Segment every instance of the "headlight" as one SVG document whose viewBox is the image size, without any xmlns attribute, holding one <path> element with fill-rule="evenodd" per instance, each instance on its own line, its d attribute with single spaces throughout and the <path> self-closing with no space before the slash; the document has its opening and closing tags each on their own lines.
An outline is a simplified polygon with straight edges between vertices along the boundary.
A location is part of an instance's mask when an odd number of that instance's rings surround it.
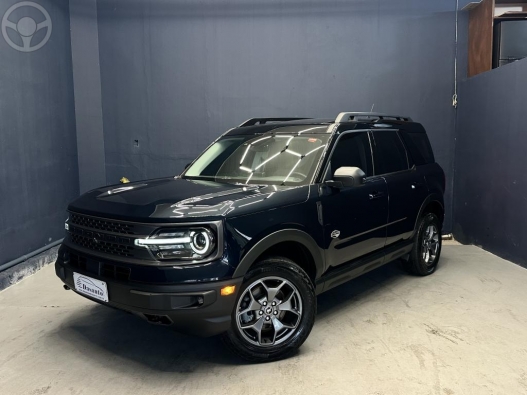
<svg viewBox="0 0 527 395">
<path fill-rule="evenodd" d="M 190 228 L 188 229 L 162 229 L 158 231 L 152 236 L 145 239 L 136 239 L 134 245 L 147 248 L 154 254 L 157 259 L 165 260 L 168 259 L 199 260 L 206 258 L 215 250 L 216 244 L 215 237 L 212 231 L 206 228 Z"/>
</svg>

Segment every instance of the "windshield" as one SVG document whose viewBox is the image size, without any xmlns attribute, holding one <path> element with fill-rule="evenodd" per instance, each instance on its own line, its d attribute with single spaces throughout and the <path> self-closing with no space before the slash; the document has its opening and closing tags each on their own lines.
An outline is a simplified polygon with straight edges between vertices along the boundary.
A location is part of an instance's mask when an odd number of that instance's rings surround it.
<svg viewBox="0 0 527 395">
<path fill-rule="evenodd" d="M 286 134 L 239 136 L 227 137 L 219 140 L 207 149 L 186 171 L 183 178 L 200 179 L 247 184 L 286 185 L 305 185 L 310 183 L 321 155 L 327 143 L 328 135 L 322 134 L 312 134 L 308 135 L 296 133 Z"/>
</svg>

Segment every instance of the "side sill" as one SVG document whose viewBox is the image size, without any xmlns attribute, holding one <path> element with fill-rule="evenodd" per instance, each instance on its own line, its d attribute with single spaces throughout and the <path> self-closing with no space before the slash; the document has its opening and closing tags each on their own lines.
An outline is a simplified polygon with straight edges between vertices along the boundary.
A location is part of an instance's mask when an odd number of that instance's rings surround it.
<svg viewBox="0 0 527 395">
<path fill-rule="evenodd" d="M 402 257 L 410 252 L 413 246 L 413 240 L 405 240 L 405 241 L 373 253 L 330 270 L 316 282 L 316 293 L 320 294 L 346 282 L 362 275 L 383 265 Z"/>
</svg>

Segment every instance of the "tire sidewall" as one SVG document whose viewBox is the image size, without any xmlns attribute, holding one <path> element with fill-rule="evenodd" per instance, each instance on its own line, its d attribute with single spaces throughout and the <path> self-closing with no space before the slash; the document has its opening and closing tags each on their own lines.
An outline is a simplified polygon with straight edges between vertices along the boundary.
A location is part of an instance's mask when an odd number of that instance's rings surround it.
<svg viewBox="0 0 527 395">
<path fill-rule="evenodd" d="M 314 323 L 316 312 L 316 298 L 313 286 L 306 273 L 299 267 L 291 261 L 281 258 L 270 258 L 263 261 L 246 275 L 236 299 L 235 305 L 231 317 L 232 323 L 231 328 L 226 334 L 230 342 L 239 350 L 246 350 L 249 354 L 254 354 L 263 359 L 275 359 L 296 349 L 306 340 L 311 330 Z M 302 300 L 302 316 L 299 324 L 294 334 L 283 343 L 275 346 L 260 347 L 250 343 L 244 338 L 237 325 L 237 307 L 240 299 L 248 287 L 255 281 L 262 278 L 271 276 L 280 277 L 291 282 L 297 289 Z"/>
</svg>

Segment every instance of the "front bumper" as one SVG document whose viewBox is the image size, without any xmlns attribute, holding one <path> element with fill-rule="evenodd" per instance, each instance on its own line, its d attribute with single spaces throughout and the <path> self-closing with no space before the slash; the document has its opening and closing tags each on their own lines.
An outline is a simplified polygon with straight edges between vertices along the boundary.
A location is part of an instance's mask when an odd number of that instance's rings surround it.
<svg viewBox="0 0 527 395">
<path fill-rule="evenodd" d="M 242 278 L 214 282 L 171 285 L 162 285 L 126 282 L 106 278 L 69 266 L 59 259 L 55 264 L 55 270 L 57 275 L 71 290 L 75 291 L 73 276 L 73 271 L 106 282 L 108 291 L 109 302 L 103 302 L 80 293 L 80 295 L 99 303 L 130 312 L 152 323 L 169 326 L 179 331 L 199 336 L 212 336 L 224 332 L 230 328 L 232 312 L 234 308 L 236 297 L 242 282 Z M 236 285 L 236 293 L 226 296 L 221 296 L 220 291 L 222 287 Z"/>
</svg>

